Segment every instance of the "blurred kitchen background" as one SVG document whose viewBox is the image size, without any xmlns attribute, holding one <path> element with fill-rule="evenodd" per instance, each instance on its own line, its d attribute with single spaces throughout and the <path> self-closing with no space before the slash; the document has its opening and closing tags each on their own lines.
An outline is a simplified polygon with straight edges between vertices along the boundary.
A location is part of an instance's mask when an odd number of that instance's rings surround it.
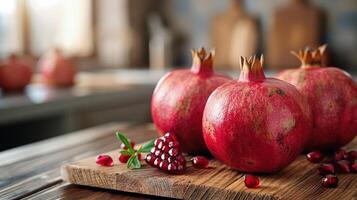
<svg viewBox="0 0 357 200">
<path fill-rule="evenodd" d="M 4 64 L 10 55 L 15 55 L 17 59 L 31 67 L 33 72 L 31 83 L 22 90 L 14 92 L 3 89 L 0 95 L 0 151 L 10 148 L 73 131 L 114 121 L 150 122 L 150 98 L 154 87 L 158 80 L 166 71 L 179 67 L 189 67 L 191 63 L 190 49 L 202 47 L 215 48 L 216 52 L 215 65 L 218 70 L 236 78 L 239 73 L 238 57 L 256 54 L 265 54 L 265 68 L 270 75 L 281 69 L 300 66 L 298 60 L 290 55 L 290 50 L 298 50 L 306 46 L 314 47 L 328 43 L 328 63 L 332 66 L 337 66 L 355 75 L 357 71 L 357 0 L 351 0 L 219 0 L 53 0 L 0 0 L 0 58 Z M 59 49 L 65 58 L 73 62 L 77 71 L 74 85 L 69 87 L 58 87 L 43 81 L 39 59 L 55 48 Z"/>
</svg>

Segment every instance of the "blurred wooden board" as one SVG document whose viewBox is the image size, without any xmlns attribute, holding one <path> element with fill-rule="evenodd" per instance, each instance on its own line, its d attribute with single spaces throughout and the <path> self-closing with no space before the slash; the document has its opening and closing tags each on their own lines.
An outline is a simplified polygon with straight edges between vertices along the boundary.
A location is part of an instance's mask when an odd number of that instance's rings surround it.
<svg viewBox="0 0 357 200">
<path fill-rule="evenodd" d="M 305 160 L 305 156 L 301 155 L 298 159 L 285 169 L 279 173 L 271 175 L 260 175 L 261 185 L 258 189 L 249 189 L 244 186 L 244 174 L 230 168 L 215 160 L 210 160 L 210 168 L 198 170 L 189 166 L 186 173 L 182 175 L 169 175 L 162 172 L 143 163 L 143 168 L 138 170 L 128 170 L 124 164 L 119 164 L 116 158 L 114 167 L 101 167 L 96 165 L 94 156 L 86 159 L 62 166 L 61 170 L 62 178 L 70 183 L 122 191 L 183 199 L 292 199 L 357 199 L 357 174 L 339 174 L 338 177 L 340 182 L 337 188 L 333 189 L 329 189 L 323 188 L 320 184 L 321 177 L 317 174 L 316 170 L 317 165 L 312 164 Z M 357 138 L 346 147 L 346 150 L 357 149 Z M 114 158 L 118 157 L 117 150 L 107 153 Z"/>
<path fill-rule="evenodd" d="M 300 64 L 299 60 L 290 54 L 290 51 L 295 51 L 307 46 L 316 47 L 320 45 L 320 38 L 323 31 L 323 14 L 320 10 L 304 0 L 290 0 L 291 2 L 286 7 L 280 8 L 273 14 L 273 21 L 269 28 L 269 32 L 267 52 L 267 63 L 270 68 L 277 68 L 298 67 Z"/>
</svg>

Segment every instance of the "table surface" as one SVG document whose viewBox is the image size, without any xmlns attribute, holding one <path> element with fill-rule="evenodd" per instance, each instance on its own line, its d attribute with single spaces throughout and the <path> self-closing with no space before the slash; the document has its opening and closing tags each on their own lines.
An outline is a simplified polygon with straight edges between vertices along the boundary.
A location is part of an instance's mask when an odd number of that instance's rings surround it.
<svg viewBox="0 0 357 200">
<path fill-rule="evenodd" d="M 138 124 L 110 123 L 61 136 L 5 151 L 0 153 L 0 199 L 29 199 L 33 198 L 38 199 L 83 199 L 157 199 L 157 197 L 113 191 L 74 185 L 64 182 L 60 176 L 60 166 L 66 163 L 107 152 L 114 149 L 118 149 L 120 143 L 115 138 L 115 131 L 119 130 L 127 134 L 128 138 L 134 138 L 137 143 L 143 142 L 155 137 L 156 133 L 150 124 Z"/>
</svg>

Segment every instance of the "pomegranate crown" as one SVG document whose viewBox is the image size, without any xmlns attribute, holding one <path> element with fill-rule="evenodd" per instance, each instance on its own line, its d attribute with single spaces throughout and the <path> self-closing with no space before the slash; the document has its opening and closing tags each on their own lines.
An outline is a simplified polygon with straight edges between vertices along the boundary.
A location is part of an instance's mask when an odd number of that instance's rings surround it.
<svg viewBox="0 0 357 200">
<path fill-rule="evenodd" d="M 265 76 L 263 70 L 263 65 L 264 59 L 262 54 L 259 60 L 256 56 L 252 56 L 248 58 L 246 57 L 242 57 L 241 55 L 241 72 L 239 80 L 244 81 L 255 81 L 265 79 Z"/>
<path fill-rule="evenodd" d="M 290 52 L 295 56 L 301 61 L 302 67 L 319 65 L 320 66 L 324 65 L 324 58 L 326 55 L 326 51 L 327 45 L 325 44 L 315 49 L 310 49 L 312 48 L 307 47 L 303 50 L 300 50 L 296 52 L 292 51 Z"/>
<path fill-rule="evenodd" d="M 204 47 L 202 47 L 196 51 L 197 50 L 193 49 L 191 51 L 193 61 L 192 70 L 197 73 L 208 72 L 213 72 L 213 58 L 215 54 L 215 50 L 211 50 L 208 54 Z"/>
</svg>

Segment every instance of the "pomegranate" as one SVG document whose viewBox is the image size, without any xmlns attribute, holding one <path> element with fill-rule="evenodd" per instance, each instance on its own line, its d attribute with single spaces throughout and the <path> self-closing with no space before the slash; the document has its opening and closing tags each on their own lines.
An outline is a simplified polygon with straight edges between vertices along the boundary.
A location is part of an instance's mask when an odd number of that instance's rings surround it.
<svg viewBox="0 0 357 200">
<path fill-rule="evenodd" d="M 311 120 L 311 113 L 306 101 L 293 85 L 274 78 L 265 78 L 262 67 L 263 59 L 259 60 L 254 57 L 249 58 L 241 58 L 241 72 L 238 80 L 231 81 L 219 87 L 212 93 L 207 102 L 203 116 L 203 134 L 208 148 L 214 157 L 233 168 L 246 172 L 269 173 L 279 171 L 293 161 L 302 151 L 304 146 L 309 138 L 312 125 Z"/>
<path fill-rule="evenodd" d="M 357 133 L 357 87 L 349 74 L 343 70 L 333 67 L 322 67 L 325 54 L 326 45 L 314 50 L 307 49 L 294 54 L 301 60 L 302 66 L 298 69 L 293 69 L 285 70 L 278 74 L 277 78 L 284 80 L 296 86 L 299 91 L 306 97 L 313 113 L 313 126 L 312 137 L 306 148 L 308 150 L 329 150 L 336 149 L 346 144 L 352 140 Z"/>
<path fill-rule="evenodd" d="M 171 132 L 175 133 L 183 151 L 188 153 L 199 154 L 208 152 L 202 135 L 202 117 L 205 104 L 209 96 L 216 88 L 229 80 L 228 77 L 214 73 L 213 68 L 213 60 L 214 52 L 206 53 L 205 49 L 201 47 L 198 51 L 192 50 L 192 55 L 193 63 L 191 69 L 185 69 L 175 70 L 167 74 L 160 80 L 155 89 L 152 97 L 151 108 L 153 120 L 158 131 L 161 135 L 167 132 Z"/>
<path fill-rule="evenodd" d="M 11 55 L 5 62 L 0 64 L 0 87 L 5 91 L 17 91 L 22 90 L 31 82 L 32 74 L 32 67 L 28 64 L 25 62 L 18 59 L 15 55 Z"/>
<path fill-rule="evenodd" d="M 64 57 L 60 51 L 60 50 L 56 49 L 51 52 L 47 54 L 39 61 L 40 71 L 44 82 L 49 85 L 61 87 L 70 86 L 74 85 L 74 81 L 76 73 L 76 70 L 74 64 L 68 59 Z"/>
</svg>

